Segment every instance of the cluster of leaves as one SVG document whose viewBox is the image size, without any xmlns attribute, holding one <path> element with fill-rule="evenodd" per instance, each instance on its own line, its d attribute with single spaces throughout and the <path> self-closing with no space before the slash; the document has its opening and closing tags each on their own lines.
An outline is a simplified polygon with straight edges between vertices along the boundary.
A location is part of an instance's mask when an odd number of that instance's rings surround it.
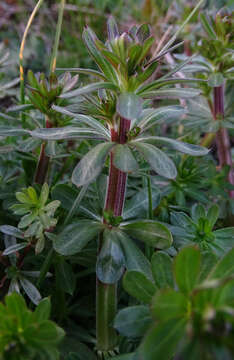
<svg viewBox="0 0 234 360">
<path fill-rule="evenodd" d="M 122 335 L 137 338 L 144 336 L 143 341 L 135 354 L 130 354 L 125 359 L 141 359 L 152 360 L 158 357 L 166 360 L 174 356 L 184 359 L 206 359 L 211 358 L 219 360 L 219 356 L 231 359 L 234 351 L 232 342 L 233 332 L 233 269 L 231 265 L 233 254 L 233 248 L 218 262 L 216 257 L 210 252 L 201 253 L 197 247 L 189 246 L 182 249 L 173 261 L 165 252 L 157 252 L 152 258 L 152 272 L 154 283 L 138 271 L 128 271 L 123 280 L 123 286 L 127 292 L 146 305 L 139 305 L 131 306 L 122 310 L 117 314 L 114 325 Z"/>
<path fill-rule="evenodd" d="M 59 353 L 57 349 L 57 345 L 64 337 L 64 331 L 52 321 L 48 320 L 50 315 L 51 307 L 49 298 L 44 298 L 37 307 L 34 312 L 28 309 L 25 301 L 21 295 L 14 293 L 5 297 L 5 305 L 1 303 L 0 306 L 1 321 L 0 326 L 0 360 L 17 360 L 29 359 L 34 360 L 38 359 L 43 360 L 47 359 L 54 360 L 59 359 Z"/>
</svg>

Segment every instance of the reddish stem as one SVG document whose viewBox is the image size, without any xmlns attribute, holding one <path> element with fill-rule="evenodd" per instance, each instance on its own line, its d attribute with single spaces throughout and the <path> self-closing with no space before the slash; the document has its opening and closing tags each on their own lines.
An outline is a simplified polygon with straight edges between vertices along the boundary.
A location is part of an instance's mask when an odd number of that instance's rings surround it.
<svg viewBox="0 0 234 360">
<path fill-rule="evenodd" d="M 232 160 L 231 153 L 230 138 L 228 132 L 226 128 L 220 127 L 216 134 L 216 141 L 218 154 L 219 164 L 221 168 L 226 165 L 230 165 L 230 170 L 228 176 L 228 180 L 230 184 L 234 185 L 234 172 L 232 168 Z M 215 120 L 220 121 L 224 120 L 224 86 L 222 85 L 214 88 L 214 114 Z M 234 198 L 234 190 L 229 191 L 230 197 Z"/>
<path fill-rule="evenodd" d="M 110 159 L 110 163 L 109 178 L 106 198 L 105 209 L 113 212 L 113 215 L 117 216 L 121 216 L 123 208 L 125 196 L 125 192 L 127 179 L 127 174 L 119 170 L 114 166 L 113 161 L 113 153 L 111 153 Z M 113 128 L 111 132 L 111 137 L 112 141 L 122 144 L 126 143 L 127 139 L 127 133 L 130 128 L 130 120 L 124 118 L 120 118 L 119 135 Z"/>
<path fill-rule="evenodd" d="M 117 284 L 106 284 L 97 279 L 96 287 L 96 310 L 97 314 L 96 319 L 97 343 L 97 349 L 103 351 L 112 350 L 116 344 L 116 333 L 112 325 L 116 313 L 117 303 Z M 106 211 L 110 211 L 114 216 L 121 216 L 125 198 L 125 193 L 127 178 L 127 174 L 117 169 L 113 163 L 113 154 L 111 151 L 110 158 L 110 164 L 108 184 L 106 196 L 105 209 Z M 111 141 L 123 144 L 127 142 L 127 133 L 130 128 L 130 122 L 128 119 L 120 118 L 119 134 L 115 129 L 111 129 Z M 101 251 L 103 244 L 103 238 L 101 234 L 99 242 L 99 252 Z M 106 223 L 105 218 L 102 222 Z"/>
</svg>

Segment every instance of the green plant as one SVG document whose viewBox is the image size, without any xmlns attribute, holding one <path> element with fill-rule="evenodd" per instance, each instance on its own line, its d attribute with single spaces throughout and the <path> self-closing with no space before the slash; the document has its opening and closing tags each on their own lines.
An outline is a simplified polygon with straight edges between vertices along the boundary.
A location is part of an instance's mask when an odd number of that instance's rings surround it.
<svg viewBox="0 0 234 360">
<path fill-rule="evenodd" d="M 38 359 L 43 360 L 50 359 L 52 360 L 59 359 L 58 345 L 64 337 L 64 331 L 52 321 L 48 320 L 51 306 L 48 298 L 42 299 L 34 312 L 28 309 L 23 297 L 18 294 L 14 293 L 5 297 L 5 305 L 1 303 L 0 306 L 1 321 L 0 326 L 0 359 L 3 360 L 9 359 L 10 360 L 21 360 L 25 359 L 32 360 Z"/>
<path fill-rule="evenodd" d="M 215 256 L 210 252 L 201 253 L 197 247 L 189 246 L 182 249 L 173 261 L 164 253 L 155 253 L 152 259 L 152 272 L 155 284 L 138 272 L 127 272 L 124 278 L 124 287 L 131 295 L 136 296 L 138 300 L 146 304 L 150 304 L 150 309 L 145 305 L 131 306 L 120 311 L 115 320 L 115 326 L 122 335 L 143 339 L 134 356 L 130 354 L 125 359 L 144 359 L 149 360 L 157 358 L 168 360 L 173 357 L 184 359 L 208 359 L 212 358 L 219 359 L 224 356 L 230 360 L 234 351 L 232 342 L 233 330 L 233 270 L 230 266 L 234 250 L 230 250 L 218 263 Z"/>
<path fill-rule="evenodd" d="M 214 230 L 215 225 L 219 217 L 219 207 L 216 205 L 211 206 L 207 211 L 202 205 L 194 204 L 191 210 L 191 219 L 187 214 L 180 212 L 171 212 L 171 221 L 172 225 L 170 228 L 174 236 L 175 241 L 174 246 L 179 248 L 191 242 L 197 243 L 202 250 L 210 250 L 214 252 L 219 256 L 221 256 L 233 246 L 234 227 L 227 227 L 222 229 Z"/>
</svg>

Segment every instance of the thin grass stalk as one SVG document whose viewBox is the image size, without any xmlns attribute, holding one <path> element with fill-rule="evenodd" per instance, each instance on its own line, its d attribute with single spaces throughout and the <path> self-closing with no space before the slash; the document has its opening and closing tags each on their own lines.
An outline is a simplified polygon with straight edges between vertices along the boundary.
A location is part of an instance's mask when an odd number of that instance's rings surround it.
<svg viewBox="0 0 234 360">
<path fill-rule="evenodd" d="M 19 60 L 20 80 L 20 101 L 21 105 L 25 105 L 25 91 L 24 76 L 23 59 L 23 55 L 27 36 L 33 20 L 37 12 L 41 6 L 44 0 L 39 0 L 33 10 L 31 14 L 25 29 L 21 43 L 20 47 L 19 56 Z M 24 112 L 22 112 L 21 117 L 22 126 L 25 128 L 25 116 Z"/>
</svg>

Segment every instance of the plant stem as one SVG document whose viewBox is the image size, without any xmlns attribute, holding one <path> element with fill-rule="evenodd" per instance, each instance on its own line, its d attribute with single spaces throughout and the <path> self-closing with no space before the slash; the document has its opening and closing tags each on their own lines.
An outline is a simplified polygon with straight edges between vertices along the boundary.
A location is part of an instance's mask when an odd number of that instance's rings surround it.
<svg viewBox="0 0 234 360">
<path fill-rule="evenodd" d="M 43 2 L 43 0 L 39 0 L 33 10 L 31 14 L 25 29 L 24 32 L 20 47 L 19 57 L 19 61 L 20 79 L 20 101 L 21 105 L 25 104 L 25 91 L 24 78 L 23 59 L 23 54 L 26 40 L 27 36 L 29 30 L 33 20 L 36 14 Z M 22 126 L 25 127 L 25 115 L 23 112 L 21 115 Z"/>
<path fill-rule="evenodd" d="M 46 143 L 44 141 L 41 146 L 40 154 L 38 162 L 34 180 L 35 183 L 43 185 L 46 180 L 48 171 L 48 170 L 50 158 L 46 155 L 45 150 Z M 47 117 L 46 120 L 46 128 L 51 128 L 52 126 L 52 125 Z"/>
<path fill-rule="evenodd" d="M 65 0 L 61 0 L 59 8 L 59 13 L 58 18 L 54 43 L 53 48 L 50 65 L 50 75 L 54 73 L 56 67 L 56 63 L 59 43 L 61 32 L 62 23 L 64 10 Z M 43 184 L 46 180 L 48 172 L 50 157 L 48 157 L 45 153 L 45 143 L 42 143 L 41 148 L 40 154 L 37 166 L 34 183 Z M 46 128 L 50 128 L 54 126 L 53 125 L 50 121 L 48 117 L 46 116 L 45 121 L 46 119 Z"/>
<path fill-rule="evenodd" d="M 220 127 L 216 134 L 216 141 L 218 154 L 219 164 L 221 168 L 226 165 L 230 166 L 230 170 L 228 176 L 228 180 L 230 184 L 234 185 L 234 173 L 232 167 L 232 162 L 231 151 L 230 140 L 229 135 L 227 129 L 222 127 L 222 121 L 224 118 L 224 86 L 222 85 L 214 88 L 214 116 L 216 121 L 220 121 Z M 229 191 L 230 197 L 234 198 L 234 190 Z"/>
<path fill-rule="evenodd" d="M 152 189 L 151 185 L 150 172 L 147 177 L 147 181 L 148 197 L 148 217 L 151 221 L 153 218 L 153 213 L 152 196 Z M 154 249 L 149 245 L 146 244 L 145 246 L 145 250 L 146 256 L 150 261 L 153 254 Z"/>
<path fill-rule="evenodd" d="M 40 288 L 44 281 L 47 273 L 48 272 L 52 262 L 53 256 L 53 246 L 48 253 L 43 263 L 41 268 L 39 277 L 36 284 L 38 288 Z"/>
<path fill-rule="evenodd" d="M 50 74 L 55 72 L 56 66 L 57 56 L 59 43 L 61 32 L 63 17 L 64 10 L 65 4 L 65 0 L 61 0 L 60 2 L 59 11 L 58 20 L 57 24 L 56 29 L 55 39 L 52 53 L 50 65 Z"/>
<path fill-rule="evenodd" d="M 96 284 L 96 321 L 97 343 L 97 350 L 102 351 L 107 351 L 111 350 L 115 347 L 117 339 L 116 333 L 111 324 L 112 324 L 116 313 L 117 305 L 117 284 L 107 284 L 103 283 L 97 279 Z M 105 211 L 110 211 L 115 216 L 121 216 L 124 204 L 127 179 L 127 174 L 117 169 L 113 163 L 113 155 L 111 152 L 110 159 L 109 177 L 105 205 Z M 127 138 L 126 134 L 130 128 L 130 121 L 124 118 L 120 118 L 119 133 L 115 129 L 111 129 L 111 133 L 112 141 L 122 144 L 126 143 Z M 99 253 L 101 250 L 103 241 L 102 236 L 100 236 L 99 243 Z"/>
</svg>

